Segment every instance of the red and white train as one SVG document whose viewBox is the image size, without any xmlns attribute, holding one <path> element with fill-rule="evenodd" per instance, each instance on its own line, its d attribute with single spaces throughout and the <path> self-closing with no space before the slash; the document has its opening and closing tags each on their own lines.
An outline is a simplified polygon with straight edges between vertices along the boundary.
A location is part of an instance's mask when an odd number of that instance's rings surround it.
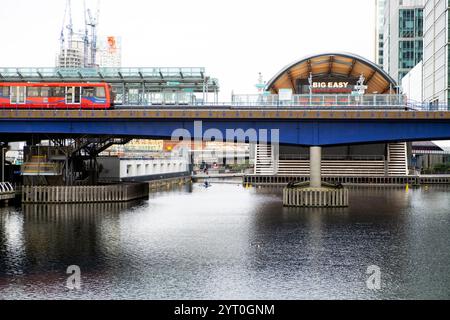
<svg viewBox="0 0 450 320">
<path fill-rule="evenodd" d="M 114 99 L 111 85 L 106 83 L 16 83 L 0 82 L 0 109 L 83 109 L 109 109 L 113 107 L 114 103 Z"/>
</svg>

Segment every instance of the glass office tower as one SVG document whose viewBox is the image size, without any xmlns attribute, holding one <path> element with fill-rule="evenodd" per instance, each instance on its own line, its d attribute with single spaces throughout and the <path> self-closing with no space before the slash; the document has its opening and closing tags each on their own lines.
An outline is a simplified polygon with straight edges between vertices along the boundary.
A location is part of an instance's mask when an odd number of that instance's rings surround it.
<svg viewBox="0 0 450 320">
<path fill-rule="evenodd" d="M 384 24 L 383 33 L 384 37 L 383 52 L 383 68 L 398 82 L 415 66 L 422 60 L 423 52 L 423 27 L 424 21 L 423 14 L 424 0 L 391 0 L 385 2 L 384 17 Z"/>
</svg>

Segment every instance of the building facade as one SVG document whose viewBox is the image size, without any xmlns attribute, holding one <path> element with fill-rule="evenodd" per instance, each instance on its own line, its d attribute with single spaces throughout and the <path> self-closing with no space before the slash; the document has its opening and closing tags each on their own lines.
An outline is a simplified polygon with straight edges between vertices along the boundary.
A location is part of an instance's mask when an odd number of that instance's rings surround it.
<svg viewBox="0 0 450 320">
<path fill-rule="evenodd" d="M 447 104 L 449 101 L 449 66 L 450 68 L 448 46 L 449 38 L 449 13 L 448 15 L 449 6 L 447 0 L 427 0 L 425 4 L 424 11 L 425 26 L 424 29 L 424 52 L 423 61 L 424 101 L 434 104 Z"/>
<path fill-rule="evenodd" d="M 386 1 L 387 0 L 376 0 L 376 24 L 375 47 L 375 60 L 382 68 L 383 66 L 384 56 L 383 52 L 384 42 L 384 34 L 383 30 L 384 26 L 384 12 Z"/>
<path fill-rule="evenodd" d="M 121 158 L 122 157 L 98 157 L 99 171 L 99 179 L 102 181 L 114 182 L 133 181 L 148 181 L 189 175 L 190 173 L 189 159 L 185 157 L 164 158 L 156 159 Z"/>
<path fill-rule="evenodd" d="M 118 68 L 122 67 L 122 44 L 121 37 L 111 36 L 105 37 L 100 37 L 98 44 L 97 53 L 97 63 L 99 67 Z"/>
<path fill-rule="evenodd" d="M 384 14 L 383 41 L 383 68 L 398 82 L 415 66 L 422 60 L 423 54 L 423 28 L 424 23 L 423 12 L 424 4 L 425 0 L 392 0 L 385 3 Z"/>
<path fill-rule="evenodd" d="M 324 53 L 319 55 L 307 56 L 284 68 L 269 81 L 266 87 L 266 91 L 274 95 L 279 95 L 287 90 L 291 92 L 294 99 L 310 99 L 313 103 L 318 100 L 325 102 L 330 101 L 330 107 L 346 109 L 350 107 L 349 103 L 353 98 L 363 101 L 365 97 L 369 97 L 375 101 L 400 97 L 396 93 L 397 82 L 375 63 L 356 55 L 348 53 Z M 322 148 L 322 158 L 321 167 L 323 176 L 408 176 L 407 143 L 393 141 L 392 143 L 338 146 L 327 146 Z M 302 146 L 256 144 L 252 153 L 254 157 L 254 175 L 301 176 L 308 176 L 310 172 L 309 148 Z M 365 88 L 363 93 L 358 89 Z"/>
<path fill-rule="evenodd" d="M 424 101 L 423 90 L 423 64 L 421 60 L 417 65 L 406 74 L 401 81 L 401 85 L 403 93 L 407 96 L 408 100 L 413 103 L 421 103 Z"/>
<path fill-rule="evenodd" d="M 84 59 L 84 43 L 81 38 L 80 39 L 71 41 L 66 48 L 62 48 L 57 58 L 56 65 L 59 68 L 69 68 L 67 69 L 83 68 L 85 63 Z"/>
</svg>

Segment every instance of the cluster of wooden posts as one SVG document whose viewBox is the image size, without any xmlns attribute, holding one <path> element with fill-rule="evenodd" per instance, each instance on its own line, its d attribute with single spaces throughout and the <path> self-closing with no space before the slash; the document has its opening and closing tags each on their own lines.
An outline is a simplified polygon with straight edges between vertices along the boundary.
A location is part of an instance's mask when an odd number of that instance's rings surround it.
<svg viewBox="0 0 450 320">
<path fill-rule="evenodd" d="M 22 203 L 90 203 L 113 202 L 125 202 L 136 199 L 148 197 L 149 191 L 149 187 L 148 183 L 131 183 L 127 184 L 108 185 L 98 186 L 22 186 Z"/>
<path fill-rule="evenodd" d="M 284 206 L 307 207 L 347 207 L 349 204 L 349 194 L 348 189 L 343 188 L 339 189 L 328 189 L 324 188 L 316 189 L 290 188 L 285 188 L 283 191 L 283 202 Z"/>
</svg>

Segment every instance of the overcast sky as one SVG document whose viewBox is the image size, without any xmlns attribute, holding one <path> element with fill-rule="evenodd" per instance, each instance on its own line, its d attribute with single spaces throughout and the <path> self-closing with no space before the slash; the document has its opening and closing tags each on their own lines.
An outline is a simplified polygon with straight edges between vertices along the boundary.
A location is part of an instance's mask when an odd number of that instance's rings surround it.
<svg viewBox="0 0 450 320">
<path fill-rule="evenodd" d="M 208 75 L 219 79 L 221 90 L 220 101 L 229 100 L 232 89 L 236 93 L 256 93 L 258 72 L 262 72 L 266 82 L 287 64 L 309 54 L 326 51 L 341 51 L 352 52 L 373 60 L 375 44 L 375 0 L 278 0 L 274 1 L 258 0 L 167 0 L 155 1 L 141 0 L 101 0 L 101 6 L 99 34 L 121 36 L 123 41 L 122 62 L 123 67 L 205 67 Z M 2 37 L 0 55 L 0 67 L 39 67 L 54 66 L 64 14 L 65 0 L 0 0 L 0 25 Z M 74 22 L 77 29 L 83 28 L 83 0 L 72 0 Z M 88 5 L 95 8 L 97 0 L 86 0 Z"/>
</svg>

